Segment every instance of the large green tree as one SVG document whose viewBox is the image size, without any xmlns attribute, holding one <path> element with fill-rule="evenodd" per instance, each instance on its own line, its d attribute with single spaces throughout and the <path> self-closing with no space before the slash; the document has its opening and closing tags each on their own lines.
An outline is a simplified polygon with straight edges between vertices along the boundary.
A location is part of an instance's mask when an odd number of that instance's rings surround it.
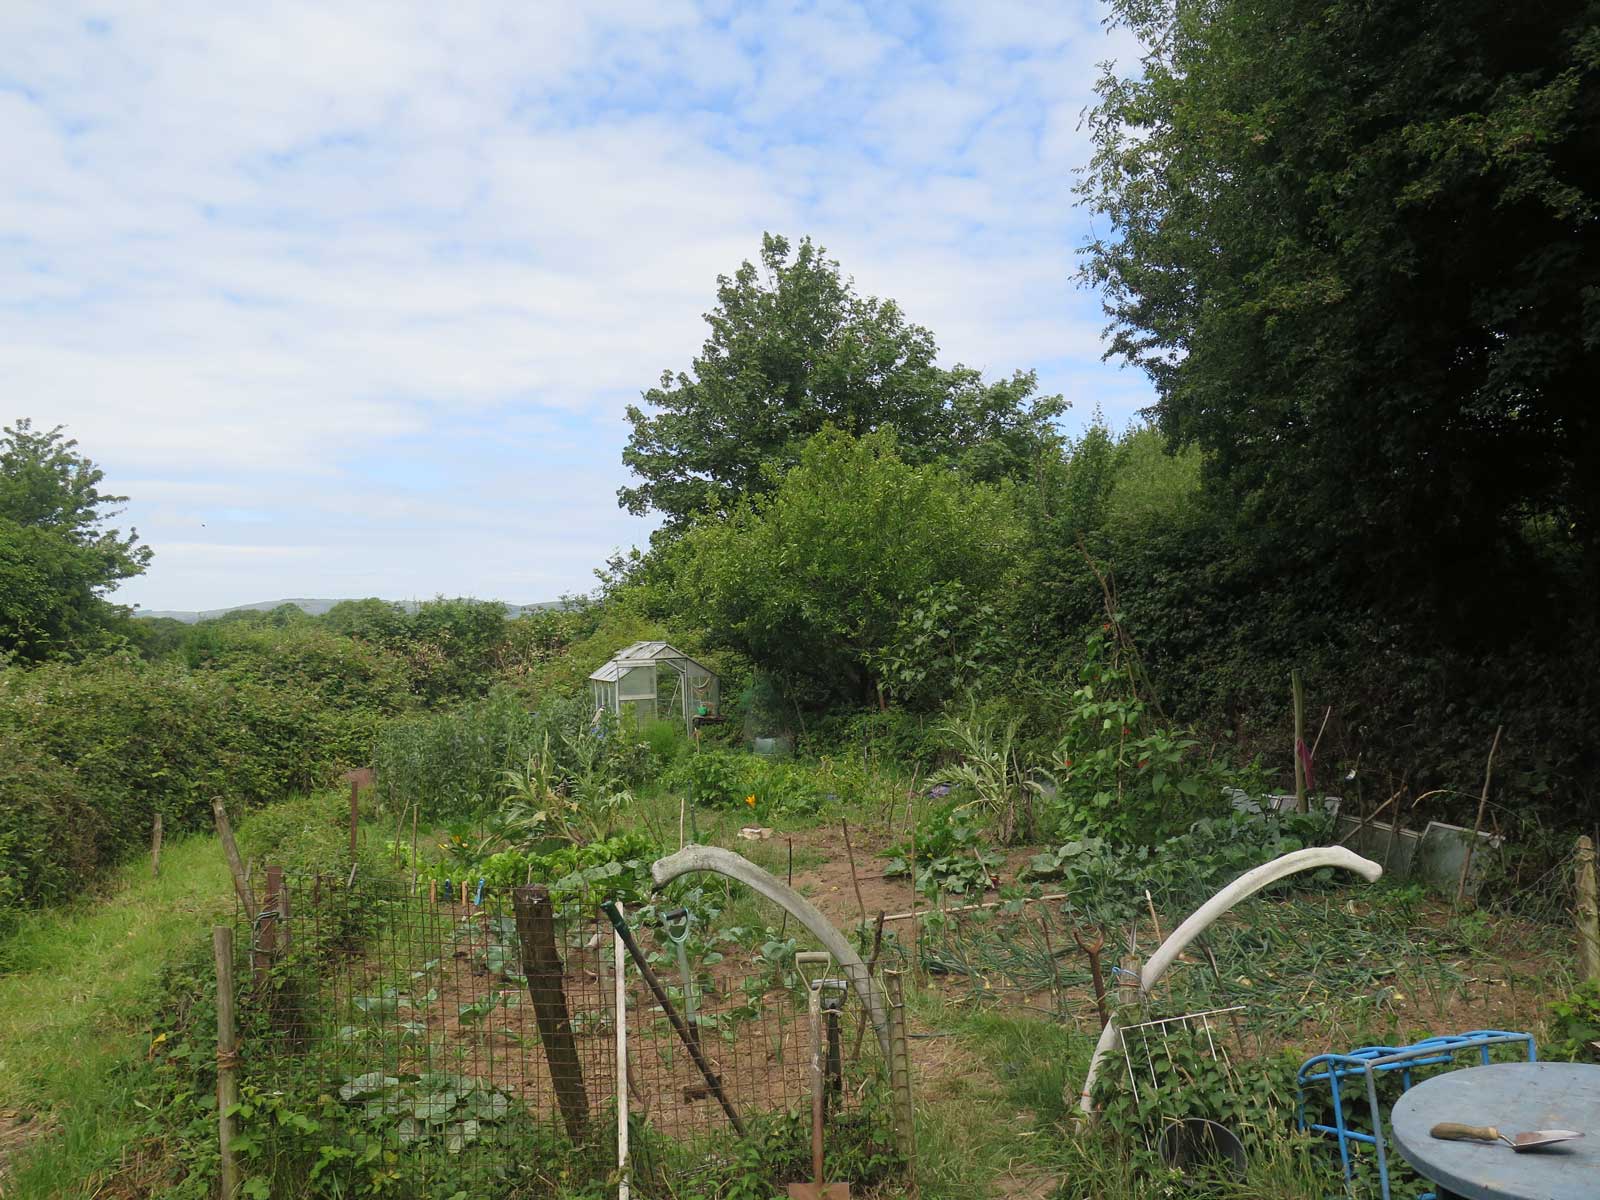
<svg viewBox="0 0 1600 1200">
<path fill-rule="evenodd" d="M 802 447 L 799 462 L 766 495 L 741 501 L 727 519 L 697 522 L 671 550 L 674 601 L 684 623 L 702 623 L 720 641 L 781 678 L 792 694 L 813 704 L 875 699 L 882 655 L 900 635 L 903 616 L 919 597 L 941 587 L 971 605 L 1004 591 L 1018 556 L 1020 527 L 1010 487 L 969 481 L 942 464 L 914 464 L 903 459 L 891 429 L 857 438 L 829 426 Z"/>
<path fill-rule="evenodd" d="M 718 306 L 706 317 L 711 331 L 690 372 L 664 373 L 659 386 L 643 393 L 649 409 L 628 407 L 632 431 L 622 459 L 642 482 L 619 490 L 619 504 L 638 515 L 656 509 L 677 527 L 697 513 L 727 514 L 741 495 L 758 495 L 798 461 L 801 446 L 827 424 L 857 437 L 892 425 L 907 462 L 950 461 L 974 479 L 993 480 L 1018 474 L 1057 439 L 1053 423 L 1066 408 L 1061 396 L 1035 397 L 1036 377 L 1028 371 L 991 383 L 970 367 L 939 367 L 935 339 L 928 329 L 909 322 L 894 301 L 860 296 L 835 262 L 807 238 L 794 247 L 783 237 L 764 235 L 759 266 L 746 261 L 732 277 L 718 277 Z"/>
<path fill-rule="evenodd" d="M 20 419 L 0 435 L 0 656 L 26 662 L 79 652 L 104 644 L 122 609 L 104 598 L 121 581 L 144 572 L 152 551 L 139 543 L 136 529 L 124 534 L 106 524 L 126 498 L 100 492 L 103 472 L 57 427 L 46 432 L 35 431 L 28 419 Z"/>
<path fill-rule="evenodd" d="M 1462 601 L 1495 602 L 1487 580 L 1515 581 L 1532 558 L 1583 563 L 1592 582 L 1600 560 L 1600 108 L 1600 5 L 1591 0 L 1453 0 L 1113 0 L 1118 18 L 1142 39 L 1148 53 L 1135 76 L 1105 75 L 1091 122 L 1096 152 L 1080 192 L 1107 232 L 1088 246 L 1086 276 L 1102 289 L 1112 321 L 1110 351 L 1144 368 L 1159 390 L 1155 414 L 1171 442 L 1204 447 L 1212 482 L 1231 495 L 1286 574 L 1328 559 L 1408 591 L 1424 610 L 1470 617 Z"/>
</svg>

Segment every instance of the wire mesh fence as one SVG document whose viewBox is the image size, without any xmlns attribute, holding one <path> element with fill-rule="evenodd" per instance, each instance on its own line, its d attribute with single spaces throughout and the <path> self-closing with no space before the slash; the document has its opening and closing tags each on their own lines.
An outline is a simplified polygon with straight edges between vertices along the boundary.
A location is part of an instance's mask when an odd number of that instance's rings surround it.
<svg viewBox="0 0 1600 1200">
<path fill-rule="evenodd" d="M 623 957 L 626 1087 L 619 1085 L 618 941 L 611 922 L 591 904 L 553 903 L 538 889 L 439 893 L 329 876 L 289 876 L 273 871 L 259 916 L 239 939 L 236 1000 L 247 1029 L 241 1065 L 249 1096 L 274 1100 L 274 1149 L 257 1168 L 268 1179 L 314 1170 L 324 1191 L 375 1191 L 374 1179 L 414 1195 L 536 1194 L 578 1174 L 594 1177 L 616 1171 L 617 1109 L 625 1106 L 636 1162 L 648 1176 L 652 1154 L 694 1150 L 701 1163 L 740 1126 L 787 1123 L 808 1136 L 813 1089 L 807 982 L 794 967 L 792 939 L 764 953 L 729 943 L 697 942 L 682 957 L 652 911 L 635 933 L 681 1027 L 676 1029 L 634 963 Z M 852 990 L 830 987 L 819 1021 L 829 1126 L 856 1147 L 893 1152 L 891 1073 L 864 1007 Z M 305 1138 L 289 1137 L 302 1115 L 319 1129 Z M 346 1131 L 337 1139 L 317 1138 L 335 1124 Z"/>
<path fill-rule="evenodd" d="M 1264 895 L 1245 901 L 1205 931 L 1170 968 L 1149 999 L 1155 1016 L 1247 1005 L 1244 1023 L 1265 1048 L 1345 1046 L 1419 1027 L 1448 1031 L 1479 1027 L 1524 1028 L 1538 1021 L 1549 1001 L 1569 988 L 1578 959 L 1568 912 L 1549 922 L 1458 909 L 1417 889 L 1342 887 L 1313 884 L 1302 889 Z M 1081 909 L 1081 896 L 996 904 L 936 906 L 913 927 L 909 921 L 895 927 L 894 950 L 953 999 L 1048 1015 L 1092 1035 L 1134 979 L 1132 972 L 1189 913 L 1189 906 L 1157 910 L 1142 897 L 1115 921 Z"/>
</svg>

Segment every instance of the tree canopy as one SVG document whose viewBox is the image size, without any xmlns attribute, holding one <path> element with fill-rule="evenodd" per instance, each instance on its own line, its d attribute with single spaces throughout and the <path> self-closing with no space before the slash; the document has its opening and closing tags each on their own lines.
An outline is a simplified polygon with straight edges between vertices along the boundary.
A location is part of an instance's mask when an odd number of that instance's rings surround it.
<svg viewBox="0 0 1600 1200">
<path fill-rule="evenodd" d="M 103 473 L 58 426 L 47 432 L 35 432 L 29 419 L 20 419 L 0 436 L 0 655 L 28 661 L 90 649 L 108 639 L 108 626 L 121 611 L 103 597 L 121 581 L 143 573 L 151 557 L 150 549 L 140 544 L 136 529 L 124 534 L 105 525 L 127 498 L 100 492 Z"/>
<path fill-rule="evenodd" d="M 664 373 L 659 386 L 643 393 L 651 412 L 631 405 L 626 412 L 633 428 L 622 460 L 642 482 L 619 490 L 619 504 L 636 514 L 657 509 L 676 527 L 698 513 L 727 514 L 740 496 L 761 494 L 799 459 L 800 447 L 827 424 L 858 437 L 892 425 L 906 462 L 949 461 L 977 480 L 1016 476 L 1041 450 L 1057 443 L 1054 422 L 1067 407 L 1060 396 L 1035 397 L 1036 375 L 1027 371 L 990 383 L 971 367 L 940 368 L 933 333 L 908 321 L 894 301 L 861 296 L 823 249 L 804 238 L 795 248 L 783 237 L 766 234 L 758 266 L 746 261 L 732 277 L 718 277 L 718 306 L 706 316 L 711 331 L 690 372 Z"/>
<path fill-rule="evenodd" d="M 673 549 L 675 599 L 683 620 L 703 622 L 719 639 L 800 690 L 809 702 L 873 699 L 878 658 L 897 636 L 904 611 L 920 594 L 937 587 L 957 589 L 966 600 L 978 600 L 1001 591 L 1017 555 L 1019 528 L 1013 502 L 1003 487 L 968 481 L 942 465 L 909 463 L 901 457 L 893 431 L 885 430 L 858 438 L 829 426 L 803 446 L 798 463 L 767 496 L 741 502 L 726 520 L 698 522 Z"/>
<path fill-rule="evenodd" d="M 1170 442 L 1204 447 L 1211 479 L 1238 497 L 1277 550 L 1339 559 L 1361 572 L 1464 597 L 1484 595 L 1483 564 L 1515 558 L 1534 539 L 1600 568 L 1600 430 L 1594 398 L 1600 355 L 1600 5 L 1591 1 L 1420 3 L 1405 0 L 1114 0 L 1116 13 L 1149 51 L 1137 76 L 1104 75 L 1091 121 L 1096 151 L 1080 197 L 1110 228 L 1087 247 L 1086 277 L 1102 289 L 1112 324 L 1111 352 L 1144 368 L 1159 390 L 1155 414 Z"/>
</svg>

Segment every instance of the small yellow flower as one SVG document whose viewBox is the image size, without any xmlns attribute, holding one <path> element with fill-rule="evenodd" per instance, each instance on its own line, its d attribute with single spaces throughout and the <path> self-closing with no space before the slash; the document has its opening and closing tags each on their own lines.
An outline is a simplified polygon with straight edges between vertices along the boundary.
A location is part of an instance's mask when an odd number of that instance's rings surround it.
<svg viewBox="0 0 1600 1200">
<path fill-rule="evenodd" d="M 752 808 L 756 806 L 756 796 L 753 794 L 749 794 L 745 799 L 745 803 Z"/>
</svg>

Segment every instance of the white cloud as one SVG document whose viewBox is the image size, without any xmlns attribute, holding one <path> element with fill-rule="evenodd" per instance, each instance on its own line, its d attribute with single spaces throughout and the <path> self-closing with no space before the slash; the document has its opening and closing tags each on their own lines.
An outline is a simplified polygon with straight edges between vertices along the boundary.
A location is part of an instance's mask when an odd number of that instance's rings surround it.
<svg viewBox="0 0 1600 1200">
<path fill-rule="evenodd" d="M 1045 389 L 1095 394 L 1130 412 L 1143 385 L 1098 365 L 1098 310 L 1069 280 L 1084 221 L 1071 207 L 1071 170 L 1088 152 L 1078 121 L 1099 59 L 1133 54 L 1126 34 L 1103 34 L 1099 7 L 1037 4 L 892 8 L 848 3 L 277 4 L 264 8 L 136 2 L 105 10 L 41 0 L 0 7 L 0 321 L 0 382 L 14 411 L 68 427 L 133 498 L 128 515 L 158 550 L 155 569 L 124 592 L 154 607 L 206 607 L 275 595 L 398 588 L 500 594 L 587 586 L 589 566 L 650 528 L 614 509 L 625 403 L 698 351 L 716 276 L 755 254 L 761 230 L 817 235 L 868 291 L 893 297 L 938 335 L 946 357 L 1000 373 L 1038 364 Z"/>
</svg>

